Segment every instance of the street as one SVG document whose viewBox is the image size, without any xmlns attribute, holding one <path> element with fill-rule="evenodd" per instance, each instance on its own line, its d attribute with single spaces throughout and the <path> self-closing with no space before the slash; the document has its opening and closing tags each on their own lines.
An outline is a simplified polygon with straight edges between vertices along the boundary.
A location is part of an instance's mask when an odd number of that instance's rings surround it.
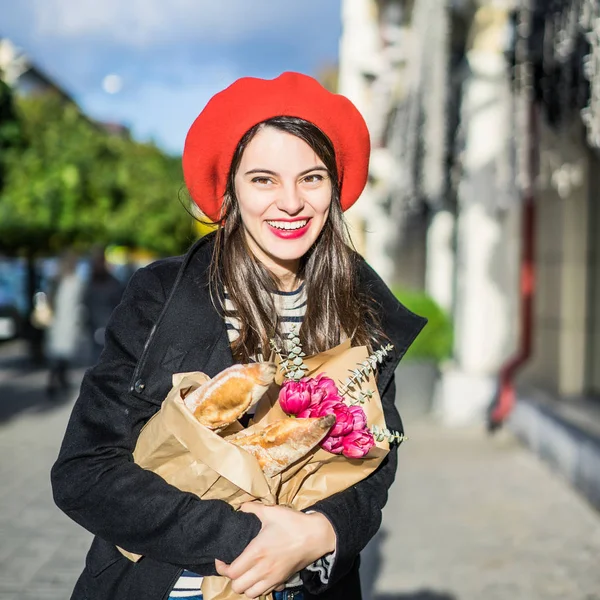
<svg viewBox="0 0 600 600">
<path fill-rule="evenodd" d="M 401 448 L 398 475 L 385 510 L 383 527 L 364 555 L 362 568 L 366 595 L 377 600 L 539 600 L 553 599 L 586 600 L 600 599 L 600 515 L 505 431 L 491 438 L 478 429 L 444 429 L 429 421 L 406 423 L 409 439 Z M 0 493 L 0 600 L 67 600 L 83 563 L 90 536 L 53 506 L 48 473 L 57 453 L 76 391 L 61 403 L 49 403 L 43 392 L 45 372 L 20 368 L 19 362 L 0 353 L 0 471 L 3 483 Z"/>
</svg>

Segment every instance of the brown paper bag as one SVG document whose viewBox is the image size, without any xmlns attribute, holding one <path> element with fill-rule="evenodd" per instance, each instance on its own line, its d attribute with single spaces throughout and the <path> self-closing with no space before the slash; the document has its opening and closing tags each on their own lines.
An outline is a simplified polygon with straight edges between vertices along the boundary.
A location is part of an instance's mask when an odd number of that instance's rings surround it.
<svg viewBox="0 0 600 600">
<path fill-rule="evenodd" d="M 183 402 L 184 397 L 211 379 L 203 373 L 196 372 L 173 375 L 174 385 L 161 407 L 160 411 L 153 416 L 141 430 L 133 455 L 136 464 L 159 475 L 166 481 L 183 491 L 194 493 L 202 499 L 223 499 L 236 508 L 244 502 L 258 500 L 268 504 L 276 504 L 276 498 L 270 486 L 277 486 L 277 480 L 268 481 L 255 458 L 240 448 L 224 440 L 222 436 L 231 434 L 243 429 L 238 422 L 218 434 L 199 423 Z M 122 553 L 131 560 L 137 562 L 141 556 L 119 548 Z"/>
<path fill-rule="evenodd" d="M 134 459 L 137 464 L 156 473 L 181 490 L 191 492 L 203 499 L 223 499 L 236 508 L 245 502 L 255 500 L 268 504 L 282 504 L 300 510 L 353 485 L 365 478 L 377 468 L 389 450 L 388 441 L 378 442 L 363 459 L 351 459 L 316 448 L 303 458 L 275 477 L 267 479 L 255 458 L 240 448 L 226 441 L 225 437 L 242 429 L 238 422 L 218 434 L 200 424 L 184 404 L 183 397 L 210 379 L 202 372 L 174 374 L 172 389 L 163 403 L 161 409 L 142 429 L 134 453 Z M 365 347 L 351 347 L 347 341 L 333 349 L 305 359 L 309 378 L 323 373 L 335 381 L 339 389 L 356 365 L 366 360 L 369 355 Z M 280 371 L 276 380 L 257 405 L 253 423 L 263 425 L 287 417 L 277 401 L 283 375 Z M 232 592 L 230 579 L 219 577 L 204 577 L 202 585 L 205 600 L 241 600 L 245 598 Z M 383 411 L 372 372 L 367 381 L 361 384 L 359 389 L 374 391 L 372 398 L 363 405 L 368 425 L 385 426 Z M 135 562 L 140 556 L 120 549 L 123 554 Z"/>
</svg>

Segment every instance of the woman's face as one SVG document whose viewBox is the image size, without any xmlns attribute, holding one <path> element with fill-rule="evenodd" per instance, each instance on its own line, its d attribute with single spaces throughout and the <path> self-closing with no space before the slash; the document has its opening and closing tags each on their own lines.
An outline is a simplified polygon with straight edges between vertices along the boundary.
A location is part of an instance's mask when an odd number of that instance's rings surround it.
<svg viewBox="0 0 600 600">
<path fill-rule="evenodd" d="M 248 242 L 255 256 L 277 276 L 297 272 L 299 260 L 309 249 L 315 241 L 323 228 L 328 216 L 332 193 L 332 185 L 329 174 L 323 162 L 307 143 L 295 136 L 266 125 L 257 132 L 244 150 L 235 178 L 235 190 Z"/>
</svg>

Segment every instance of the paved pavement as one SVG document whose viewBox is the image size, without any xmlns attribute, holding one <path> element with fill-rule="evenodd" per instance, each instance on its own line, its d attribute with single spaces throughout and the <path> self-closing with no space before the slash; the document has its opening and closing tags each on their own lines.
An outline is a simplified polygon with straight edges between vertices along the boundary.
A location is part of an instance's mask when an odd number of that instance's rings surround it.
<svg viewBox="0 0 600 600">
<path fill-rule="evenodd" d="M 386 507 L 382 529 L 364 556 L 365 589 L 374 600 L 547 600 L 600 600 L 600 515 L 505 431 L 491 439 L 478 430 L 444 430 L 431 423 L 408 423 L 410 440 L 402 446 L 399 474 Z M 10 377 L 0 352 L 0 596 L 0 600 L 68 600 L 91 537 L 55 508 L 50 495 L 49 470 L 56 456 L 73 400 L 70 396 L 61 403 L 49 403 L 43 395 L 44 372 L 20 370 L 13 360 Z"/>
<path fill-rule="evenodd" d="M 600 599 L 600 515 L 563 481 L 505 431 L 492 438 L 478 429 L 443 429 L 430 423 L 407 423 L 407 434 L 410 439 L 402 446 L 399 471 L 384 513 L 384 524 L 369 558 L 376 573 L 376 600 L 596 600 Z M 378 568 L 373 553 L 385 557 Z"/>
<path fill-rule="evenodd" d="M 52 500 L 49 478 L 49 471 L 55 459 L 72 404 L 72 396 L 60 402 L 48 402 L 44 393 L 45 374 L 39 371 L 15 373 L 9 381 L 0 379 L 0 514 L 0 600 L 68 600 L 77 576 L 82 568 L 86 550 L 89 545 L 91 537 L 56 508 Z"/>
</svg>

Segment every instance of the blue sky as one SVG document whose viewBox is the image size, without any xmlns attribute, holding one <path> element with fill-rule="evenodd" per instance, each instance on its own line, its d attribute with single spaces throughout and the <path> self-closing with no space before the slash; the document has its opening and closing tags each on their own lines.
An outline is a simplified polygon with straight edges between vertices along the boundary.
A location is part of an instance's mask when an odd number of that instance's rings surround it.
<svg viewBox="0 0 600 600">
<path fill-rule="evenodd" d="M 295 70 L 315 75 L 321 65 L 337 62 L 340 32 L 340 0 L 0 0 L 0 36 L 8 37 L 25 51 L 37 65 L 74 97 L 85 112 L 94 118 L 123 123 L 129 126 L 137 139 L 152 139 L 167 151 L 179 154 L 187 131 L 193 120 L 213 94 L 241 76 L 273 77 L 285 70 Z M 106 76 L 116 74 L 123 84 L 117 93 L 108 93 L 103 86 Z"/>
</svg>

